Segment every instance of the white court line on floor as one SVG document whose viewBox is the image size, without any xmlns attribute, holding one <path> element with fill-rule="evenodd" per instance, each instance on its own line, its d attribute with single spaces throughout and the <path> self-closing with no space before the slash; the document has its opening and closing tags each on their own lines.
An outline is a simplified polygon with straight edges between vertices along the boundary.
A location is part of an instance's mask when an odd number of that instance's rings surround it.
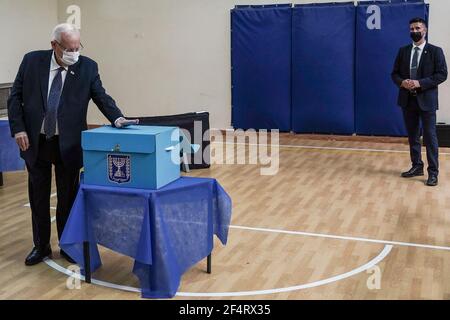
<svg viewBox="0 0 450 320">
<path fill-rule="evenodd" d="M 306 284 L 282 288 L 249 291 L 231 292 L 203 293 L 198 293 L 180 292 L 176 294 L 176 296 L 185 297 L 216 297 L 247 296 L 264 295 L 289 292 L 302 290 L 320 286 L 343 280 L 370 269 L 380 263 L 384 258 L 388 256 L 391 251 L 393 247 L 390 245 L 386 245 L 380 254 L 370 261 L 362 266 L 345 273 L 332 277 L 322 280 Z"/>
<path fill-rule="evenodd" d="M 382 244 L 385 246 L 382 252 L 376 257 L 364 265 L 346 273 L 322 280 L 306 284 L 282 288 L 249 291 L 231 292 L 215 292 L 205 293 L 183 292 L 178 292 L 175 296 L 184 297 L 235 297 L 265 295 L 295 291 L 316 287 L 339 281 L 365 271 L 376 265 L 384 259 L 391 251 L 394 245 L 399 246 L 413 247 L 429 249 L 450 251 L 450 247 L 421 244 L 402 242 L 381 240 L 356 237 L 342 236 L 305 232 L 281 230 L 277 229 L 259 228 L 230 225 L 230 229 L 276 233 L 333 239 L 341 240 L 354 241 Z M 140 289 L 132 287 L 115 284 L 95 279 L 92 279 L 92 283 L 98 285 L 119 290 L 133 292 L 140 292 Z M 69 276 L 75 277 L 84 281 L 84 276 L 78 275 L 54 262 L 52 259 L 46 259 L 45 263 L 52 268 Z M 53 216 L 52 223 L 57 219 Z"/>
<path fill-rule="evenodd" d="M 228 292 L 206 292 L 202 293 L 186 292 L 177 292 L 175 296 L 182 297 L 226 297 L 266 295 L 272 294 L 289 292 L 302 290 L 325 285 L 345 279 L 370 269 L 380 263 L 383 259 L 389 255 L 393 247 L 390 245 L 386 245 L 380 254 L 377 255 L 374 259 L 363 265 L 348 272 L 325 279 L 306 284 L 281 288 L 248 291 Z M 73 272 L 61 266 L 51 259 L 46 258 L 44 261 L 47 265 L 56 270 L 67 275 L 85 281 L 84 276 Z M 110 288 L 133 292 L 142 292 L 138 288 L 114 284 L 92 278 L 91 283 Z"/>
<path fill-rule="evenodd" d="M 256 144 L 241 143 L 227 142 L 212 142 L 212 144 L 240 145 L 245 146 L 255 146 L 268 147 L 291 148 L 306 149 L 321 150 L 344 151 L 372 152 L 377 153 L 396 153 L 409 154 L 411 151 L 394 150 L 382 149 L 374 149 L 356 148 L 334 147 L 309 146 L 295 145 L 278 145 Z M 450 153 L 439 152 L 439 155 L 450 155 Z M 427 151 L 422 151 L 423 155 Z"/>
<path fill-rule="evenodd" d="M 333 235 L 283 230 L 277 229 L 259 228 L 239 226 L 230 225 L 230 229 L 287 234 L 323 238 L 352 241 L 356 241 L 380 244 L 384 245 L 383 251 L 376 257 L 364 265 L 346 273 L 322 280 L 306 284 L 282 288 L 249 291 L 231 292 L 214 292 L 206 293 L 178 292 L 175 296 L 184 297 L 224 297 L 247 296 L 264 295 L 287 292 L 296 291 L 320 286 L 345 279 L 362 272 L 368 270 L 382 261 L 391 251 L 394 245 L 396 246 L 413 247 L 429 249 L 450 251 L 450 247 L 391 241 L 354 237 Z M 140 289 L 132 287 L 114 284 L 109 282 L 92 279 L 92 283 L 102 286 L 114 289 L 118 289 L 123 291 L 140 292 Z M 58 264 L 50 259 L 45 259 L 45 263 L 52 268 L 69 276 L 73 276 L 84 281 L 84 276 L 78 275 Z M 51 220 L 54 222 L 55 218 Z"/>
<path fill-rule="evenodd" d="M 43 260 L 47 265 L 54 269 L 71 277 L 85 281 L 85 277 L 84 276 L 67 269 L 53 261 L 52 259 L 47 258 Z M 121 290 L 126 291 L 136 292 L 140 292 L 142 291 L 140 289 L 126 286 L 119 285 L 94 279 L 92 277 L 91 282 L 92 284 L 96 284 L 102 286 Z"/>
<path fill-rule="evenodd" d="M 393 247 L 392 245 L 385 245 L 385 246 L 381 253 L 364 265 L 345 273 L 321 280 L 306 284 L 281 288 L 248 291 L 230 292 L 206 292 L 202 293 L 188 292 L 177 292 L 175 296 L 182 297 L 226 297 L 266 295 L 272 294 L 289 292 L 302 290 L 325 285 L 342 280 L 363 272 L 375 266 L 387 257 L 391 251 Z M 109 288 L 132 292 L 140 292 L 142 291 L 138 288 L 120 285 L 92 278 L 91 283 Z M 44 262 L 49 266 L 55 270 L 65 274 L 84 281 L 85 280 L 84 276 L 77 274 L 58 264 L 51 259 L 46 258 Z M 275 229 L 248 228 L 244 227 L 230 226 L 230 228 L 249 230 L 277 232 Z M 279 233 L 284 233 L 289 231 L 278 230 Z M 297 235 L 304 235 L 304 233 L 293 233 Z M 343 239 L 348 237 L 339 237 Z M 354 240 L 349 238 L 345 240 Z"/>
<path fill-rule="evenodd" d="M 293 235 L 297 235 L 313 237 L 333 239 L 343 240 L 356 241 L 389 245 L 401 246 L 422 248 L 429 249 L 450 251 L 450 247 L 421 244 L 402 242 L 382 240 L 373 239 L 357 237 L 342 236 L 314 233 L 293 231 L 289 231 L 277 229 L 257 228 L 252 227 L 238 226 L 230 225 L 230 229 L 236 229 L 263 232 L 277 233 Z"/>
</svg>

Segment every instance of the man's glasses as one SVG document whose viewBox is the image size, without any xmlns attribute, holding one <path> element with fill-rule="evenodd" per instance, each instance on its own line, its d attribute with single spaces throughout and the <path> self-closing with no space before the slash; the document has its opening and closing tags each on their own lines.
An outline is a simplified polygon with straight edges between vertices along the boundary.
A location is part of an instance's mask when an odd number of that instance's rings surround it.
<svg viewBox="0 0 450 320">
<path fill-rule="evenodd" d="M 68 49 L 63 46 L 57 41 L 55 39 L 55 41 L 61 49 L 65 52 L 72 52 L 70 53 L 77 52 L 81 52 L 84 48 L 84 47 L 80 41 L 80 47 L 76 49 Z"/>
</svg>

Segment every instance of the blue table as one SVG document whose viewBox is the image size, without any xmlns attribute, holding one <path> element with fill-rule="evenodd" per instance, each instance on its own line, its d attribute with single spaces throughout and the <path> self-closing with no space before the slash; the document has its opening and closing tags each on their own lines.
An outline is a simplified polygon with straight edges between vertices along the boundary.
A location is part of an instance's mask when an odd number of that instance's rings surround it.
<svg viewBox="0 0 450 320">
<path fill-rule="evenodd" d="M 8 120 L 0 120 L 0 186 L 4 185 L 3 184 L 3 172 L 24 170 L 25 166 L 24 161 L 20 157 L 19 149 L 15 141 L 11 136 L 9 124 Z"/>
<path fill-rule="evenodd" d="M 227 244 L 228 230 L 231 218 L 231 199 L 215 179 L 183 177 L 159 190 L 128 189 L 87 185 L 82 183 L 60 242 L 60 247 L 70 255 L 82 269 L 88 281 L 88 276 L 102 265 L 97 244 L 135 259 L 133 272 L 139 279 L 143 298 L 172 298 L 177 292 L 182 274 L 203 259 L 211 254 L 213 247 L 213 235 L 216 234 L 223 244 Z"/>
</svg>

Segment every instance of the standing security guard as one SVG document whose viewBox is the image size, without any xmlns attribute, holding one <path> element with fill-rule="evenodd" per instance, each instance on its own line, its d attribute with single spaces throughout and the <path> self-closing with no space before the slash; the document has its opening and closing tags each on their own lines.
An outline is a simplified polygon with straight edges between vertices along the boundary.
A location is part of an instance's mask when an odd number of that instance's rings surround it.
<svg viewBox="0 0 450 320">
<path fill-rule="evenodd" d="M 438 158 L 439 154 L 436 127 L 436 112 L 439 108 L 438 97 L 438 85 L 446 81 L 448 72 L 444 54 L 442 49 L 426 42 L 427 27 L 426 22 L 423 18 L 415 18 L 410 21 L 410 33 L 413 43 L 400 49 L 397 56 L 392 74 L 392 79 L 400 88 L 398 100 L 398 105 L 402 107 L 404 119 L 408 134 L 412 167 L 409 171 L 402 173 L 401 177 L 408 178 L 424 175 L 424 164 L 421 157 L 420 128 L 420 122 L 423 128 L 423 135 L 426 146 L 428 165 L 428 179 L 425 185 L 438 186 L 439 164 Z"/>
</svg>

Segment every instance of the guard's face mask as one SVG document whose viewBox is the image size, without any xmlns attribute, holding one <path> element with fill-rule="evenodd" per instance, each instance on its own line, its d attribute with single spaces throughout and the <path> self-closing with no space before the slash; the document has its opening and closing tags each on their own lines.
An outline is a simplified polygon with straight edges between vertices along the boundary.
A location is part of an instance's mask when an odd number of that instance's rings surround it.
<svg viewBox="0 0 450 320">
<path fill-rule="evenodd" d="M 419 42 L 423 37 L 421 32 L 411 32 L 410 35 L 413 41 L 415 42 Z"/>
</svg>

